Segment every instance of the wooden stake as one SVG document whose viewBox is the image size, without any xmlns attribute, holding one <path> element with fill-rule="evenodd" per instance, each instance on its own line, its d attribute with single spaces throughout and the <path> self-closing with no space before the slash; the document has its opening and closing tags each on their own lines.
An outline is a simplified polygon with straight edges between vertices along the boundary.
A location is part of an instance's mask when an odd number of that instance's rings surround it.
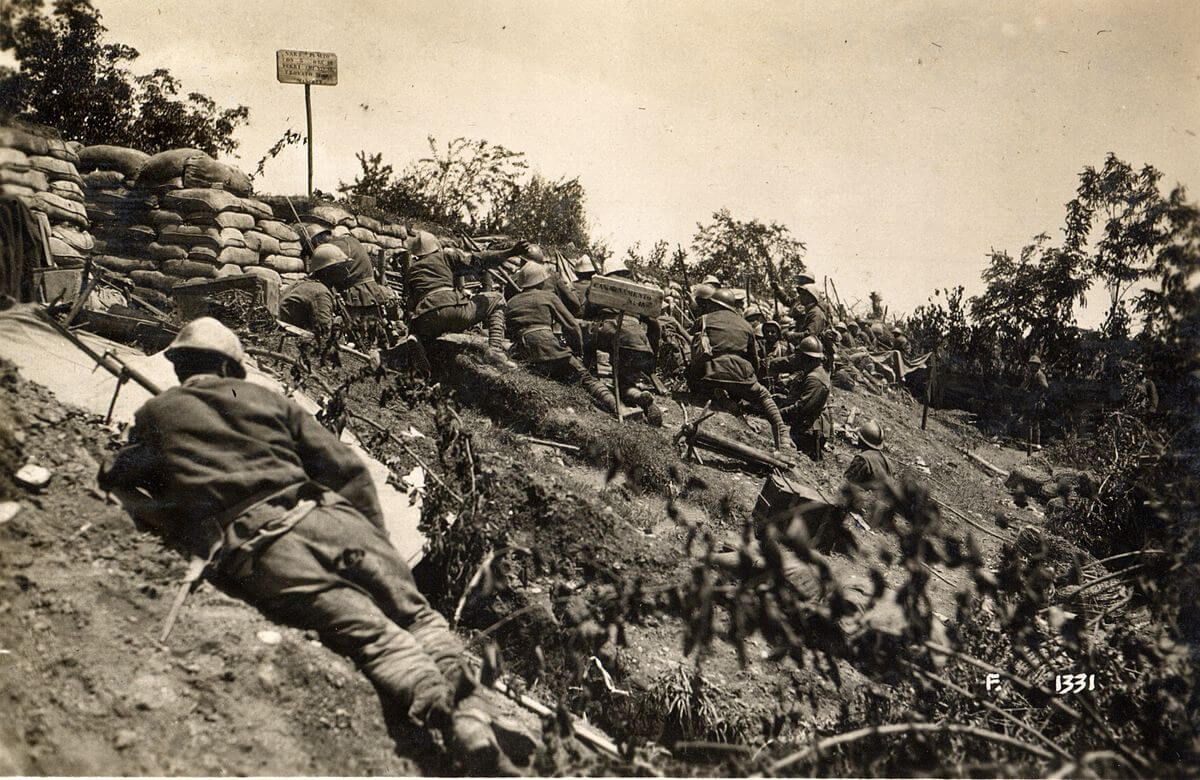
<svg viewBox="0 0 1200 780">
<path fill-rule="evenodd" d="M 610 362 L 613 378 L 613 389 L 616 402 L 618 423 L 623 422 L 623 411 L 619 380 L 619 355 L 621 330 L 625 314 L 622 310 L 618 315 L 610 356 Z"/>
</svg>

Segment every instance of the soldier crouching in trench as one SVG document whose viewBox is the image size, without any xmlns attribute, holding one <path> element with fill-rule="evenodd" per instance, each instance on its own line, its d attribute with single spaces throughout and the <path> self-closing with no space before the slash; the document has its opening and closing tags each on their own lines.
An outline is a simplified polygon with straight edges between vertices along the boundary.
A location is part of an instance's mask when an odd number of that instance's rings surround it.
<svg viewBox="0 0 1200 780">
<path fill-rule="evenodd" d="M 170 544 L 209 559 L 209 579 L 278 622 L 317 632 L 328 646 L 352 659 L 377 688 L 387 713 L 440 734 L 451 755 L 472 772 L 514 774 L 517 770 L 498 742 L 497 733 L 509 741 L 515 735 L 494 721 L 463 664 L 463 645 L 415 586 L 410 570 L 388 539 L 378 498 L 366 467 L 353 452 L 292 401 L 267 388 L 245 381 L 244 355 L 238 336 L 214 319 L 202 318 L 185 325 L 167 352 L 181 384 L 148 401 L 137 413 L 128 444 L 100 469 L 99 486 L 120 496 L 138 524 L 160 533 Z"/>
</svg>

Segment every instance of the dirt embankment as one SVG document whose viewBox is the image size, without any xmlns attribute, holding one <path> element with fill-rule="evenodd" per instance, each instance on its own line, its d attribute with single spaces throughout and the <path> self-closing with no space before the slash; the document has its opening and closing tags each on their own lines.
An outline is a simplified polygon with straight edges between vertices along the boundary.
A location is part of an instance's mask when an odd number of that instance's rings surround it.
<svg viewBox="0 0 1200 780">
<path fill-rule="evenodd" d="M 396 754 L 384 728 L 377 697 L 369 684 L 347 663 L 302 633 L 271 624 L 255 611 L 206 586 L 193 595 L 165 646 L 156 641 L 184 564 L 153 537 L 137 533 L 122 509 L 106 503 L 93 485 L 106 437 L 99 420 L 62 407 L 43 389 L 18 379 L 6 366 L 0 372 L 0 437 L 13 434 L 23 442 L 23 458 L 54 471 L 45 490 L 19 492 L 20 513 L 0 527 L 0 706 L 0 774 L 231 774 L 413 774 L 423 767 Z"/>
<path fill-rule="evenodd" d="M 94 472 L 108 440 L 98 421 L 61 408 L 46 392 L 4 372 L 0 388 L 0 422 L 12 417 L 27 458 L 54 470 L 54 479 L 42 493 L 21 492 L 21 513 L 0 528 L 0 611 L 9 616 L 0 631 L 0 691 L 13 717 L 0 724 L 0 769 L 18 773 L 397 774 L 444 771 L 417 737 L 396 746 L 386 732 L 375 691 L 350 665 L 302 633 L 272 625 L 253 610 L 206 586 L 191 598 L 166 646 L 155 641 L 184 565 L 153 538 L 135 532 L 125 514 L 94 490 Z M 463 604 L 460 626 L 466 638 L 498 639 L 509 668 L 526 677 L 532 694 L 548 702 L 563 700 L 621 738 L 752 740 L 762 716 L 770 717 L 801 691 L 809 701 L 792 737 L 800 739 L 830 721 L 862 680 L 847 669 L 848 691 L 790 663 L 765 661 L 766 643 L 752 637 L 750 666 L 740 667 L 733 648 L 719 641 L 702 660 L 703 695 L 680 698 L 697 681 L 683 652 L 679 622 L 660 616 L 625 626 L 624 646 L 591 649 L 614 676 L 611 692 L 597 669 L 586 670 L 584 687 L 562 665 L 570 639 L 562 597 L 565 591 L 596 604 L 607 576 L 637 575 L 649 586 L 681 582 L 693 564 L 685 549 L 687 531 L 668 516 L 666 502 L 674 495 L 683 520 L 718 538 L 737 537 L 763 481 L 709 457 L 704 466 L 681 463 L 668 440 L 683 421 L 679 406 L 668 406 L 665 430 L 616 423 L 591 410 L 585 396 L 525 374 L 460 370 L 450 375 L 472 389 L 458 394 L 466 427 L 489 486 L 482 512 L 515 544 L 539 550 L 542 568 L 514 561 L 497 592 L 477 589 L 462 599 L 470 568 L 431 595 L 447 615 Z M 907 464 L 922 458 L 942 498 L 990 525 L 992 512 L 1014 512 L 998 479 L 979 473 L 958 454 L 962 430 L 933 419 L 927 432 L 918 431 L 920 411 L 906 396 L 884 397 L 838 392 L 831 403 L 841 421 L 852 406 L 884 423 L 892 451 Z M 396 433 L 412 428 L 425 435 L 406 440 L 409 449 L 461 491 L 466 487 L 442 471 L 430 390 L 383 378 L 354 382 L 346 393 L 348 406 Z M 801 462 L 799 476 L 833 496 L 852 451 L 842 440 L 822 463 Z M 724 434 L 766 447 L 766 424 L 721 413 L 709 423 Z M 411 455 L 379 436 L 367 448 L 405 472 L 414 464 Z M 950 583 L 932 583 L 935 610 L 948 617 L 961 573 L 945 572 Z M 834 555 L 834 572 L 848 584 L 866 580 L 867 563 Z M 582 449 L 577 453 L 526 443 L 520 434 L 553 438 Z M 860 536 L 867 556 L 895 543 L 877 532 Z M 360 368 L 349 364 L 340 370 L 323 369 L 326 382 L 336 384 Z M 519 608 L 528 612 L 498 628 L 494 624 Z M 372 431 L 351 420 L 350 426 L 366 441 Z M 893 587 L 903 582 L 903 571 L 885 575 Z M 983 536 L 985 553 L 994 551 L 994 541 Z"/>
</svg>

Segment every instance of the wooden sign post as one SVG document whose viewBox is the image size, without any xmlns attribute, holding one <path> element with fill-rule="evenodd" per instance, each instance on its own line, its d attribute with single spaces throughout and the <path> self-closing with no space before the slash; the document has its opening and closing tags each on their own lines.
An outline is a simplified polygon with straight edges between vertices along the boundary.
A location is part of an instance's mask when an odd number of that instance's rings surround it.
<svg viewBox="0 0 1200 780">
<path fill-rule="evenodd" d="M 308 163 L 307 176 L 307 190 L 310 200 L 312 196 L 313 164 L 313 133 L 310 89 L 312 84 L 321 85 L 336 86 L 338 82 L 337 55 L 333 53 L 295 50 L 276 50 L 277 80 L 281 83 L 295 83 L 304 85 L 306 114 Z"/>
<path fill-rule="evenodd" d="M 652 285 L 641 284 L 617 277 L 596 276 L 591 279 L 588 292 L 588 303 L 605 308 L 614 309 L 619 312 L 610 352 L 610 361 L 613 377 L 613 390 L 616 401 L 618 422 L 623 422 L 623 410 L 619 379 L 619 355 L 621 330 L 626 313 L 642 316 L 657 317 L 661 312 L 661 306 L 664 294 L 662 290 Z"/>
</svg>

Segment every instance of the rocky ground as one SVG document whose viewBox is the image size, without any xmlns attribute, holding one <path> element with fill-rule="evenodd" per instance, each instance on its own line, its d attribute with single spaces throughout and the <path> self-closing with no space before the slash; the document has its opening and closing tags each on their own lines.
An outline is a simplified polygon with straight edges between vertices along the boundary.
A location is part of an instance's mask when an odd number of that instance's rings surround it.
<svg viewBox="0 0 1200 780">
<path fill-rule="evenodd" d="M 123 512 L 94 488 L 94 473 L 113 432 L 6 369 L 0 379 L 0 423 L 8 420 L 21 454 L 4 462 L 0 480 L 27 462 L 50 469 L 50 483 L 39 490 L 0 482 L 20 510 L 0 525 L 0 694 L 9 716 L 0 721 L 0 774 L 409 774 L 446 771 L 427 744 L 389 739 L 373 689 L 349 664 L 303 633 L 272 624 L 249 608 L 205 585 L 192 597 L 165 645 L 156 640 L 184 565 L 153 537 L 137 533 Z M 460 394 L 462 421 L 490 478 L 487 507 L 514 543 L 537 548 L 547 565 L 536 572 L 514 564 L 512 578 L 494 594 L 447 589 L 430 594 L 448 615 L 460 604 L 463 637 L 497 639 L 509 669 L 524 676 L 530 694 L 551 703 L 562 700 L 619 738 L 753 741 L 760 716 L 773 714 L 796 685 L 813 693 L 795 739 L 826 724 L 865 681 L 847 668 L 843 689 L 787 661 L 766 661 L 763 641 L 752 637 L 750 664 L 743 669 L 731 647 L 719 642 L 702 659 L 703 707 L 678 708 L 678 690 L 693 677 L 677 621 L 660 617 L 626 627 L 625 646 L 600 648 L 597 659 L 613 679 L 592 668 L 576 687 L 558 669 L 538 674 L 533 649 L 563 644 L 563 587 L 588 597 L 598 573 L 638 573 L 648 586 L 688 577 L 687 531 L 667 511 L 673 498 L 682 518 L 717 538 L 738 536 L 764 480 L 711 457 L 704 466 L 681 463 L 669 440 L 683 420 L 679 405 L 669 406 L 663 430 L 605 420 L 576 392 L 567 393 L 531 376 L 467 360 L 447 376 L 476 387 Z M 966 459 L 962 449 L 972 449 L 1007 469 L 1023 460 L 1023 454 L 987 443 L 953 415 L 936 411 L 921 432 L 921 408 L 903 391 L 884 396 L 835 390 L 830 404 L 839 423 L 854 409 L 883 423 L 891 453 L 930 483 L 936 496 L 989 530 L 1042 522 L 1036 506 L 1016 507 L 1002 481 Z M 416 454 L 436 471 L 440 470 L 434 409 L 420 393 L 378 404 L 391 378 L 353 383 L 346 404 L 392 431 L 416 430 L 407 455 L 381 439 L 371 450 L 406 472 Z M 853 449 L 840 437 L 821 463 L 800 462 L 795 474 L 833 497 Z M 765 447 L 768 427 L 760 420 L 720 413 L 707 424 L 725 434 Z M 931 585 L 934 607 L 942 621 L 954 615 L 954 591 L 967 585 L 961 572 L 944 571 Z M 867 587 L 865 559 L 833 555 L 834 573 L 845 585 Z M 866 558 L 896 543 L 882 532 L 858 533 Z M 1000 542 L 947 514 L 944 521 L 973 533 L 989 556 Z M 526 434 L 583 448 L 578 452 L 529 443 Z M 356 370 L 349 364 L 325 376 L 333 384 Z M 527 613 L 501 627 L 492 626 L 516 608 Z M 884 575 L 893 587 L 905 576 L 895 569 Z M 597 450 L 596 440 L 616 440 L 618 447 Z M 614 452 L 628 453 L 628 463 L 613 463 Z"/>
</svg>

